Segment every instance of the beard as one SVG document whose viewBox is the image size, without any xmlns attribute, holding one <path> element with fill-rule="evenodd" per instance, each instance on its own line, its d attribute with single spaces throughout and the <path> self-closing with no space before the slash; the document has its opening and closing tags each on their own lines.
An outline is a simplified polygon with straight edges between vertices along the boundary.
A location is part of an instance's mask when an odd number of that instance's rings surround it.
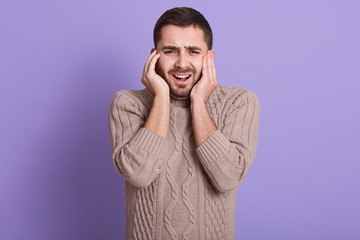
<svg viewBox="0 0 360 240">
<path fill-rule="evenodd" d="M 170 91 L 170 95 L 175 98 L 180 99 L 184 99 L 190 97 L 190 94 L 193 88 L 197 82 L 201 79 L 202 73 L 200 73 L 200 75 L 196 80 L 195 78 L 196 76 L 196 72 L 195 70 L 191 68 L 183 69 L 174 68 L 168 71 L 168 74 L 166 75 L 164 71 L 159 67 L 157 63 L 156 62 L 155 70 L 158 75 L 163 78 L 164 81 L 168 84 Z M 173 73 L 192 73 L 192 77 L 195 81 L 193 79 L 193 83 L 189 86 L 190 85 L 177 85 L 166 76 L 172 76 L 170 75 Z"/>
</svg>

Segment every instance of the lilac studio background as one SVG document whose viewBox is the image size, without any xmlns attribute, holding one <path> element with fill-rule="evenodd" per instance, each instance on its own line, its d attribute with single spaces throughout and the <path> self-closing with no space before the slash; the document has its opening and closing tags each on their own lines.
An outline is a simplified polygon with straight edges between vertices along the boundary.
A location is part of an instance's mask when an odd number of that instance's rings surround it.
<svg viewBox="0 0 360 240">
<path fill-rule="evenodd" d="M 177 6 L 191 6 L 203 12 L 213 28 L 218 80 L 221 84 L 249 88 L 257 94 L 261 105 L 260 137 L 255 161 L 245 181 L 239 186 L 236 213 L 236 225 L 237 239 L 255 240 L 260 239 L 288 240 L 305 239 L 360 239 L 359 146 L 360 137 L 359 82 L 359 41 L 359 1 L 304 0 L 300 1 L 281 0 L 265 1 L 133 1 L 106 0 L 68 1 L 20 1 L 1 0 L 0 5 L 0 139 L 0 240 L 123 239 L 125 226 L 124 183 L 113 167 L 108 136 L 107 113 L 111 97 L 119 89 L 143 89 L 140 81 L 143 66 L 152 48 L 152 29 L 157 19 L 166 9 Z"/>
</svg>

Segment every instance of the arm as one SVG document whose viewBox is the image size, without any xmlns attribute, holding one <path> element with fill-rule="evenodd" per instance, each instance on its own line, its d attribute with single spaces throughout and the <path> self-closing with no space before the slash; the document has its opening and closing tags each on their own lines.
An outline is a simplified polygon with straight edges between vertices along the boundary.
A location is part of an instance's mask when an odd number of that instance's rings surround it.
<svg viewBox="0 0 360 240">
<path fill-rule="evenodd" d="M 221 129 L 215 132 L 204 141 L 196 150 L 201 163 L 215 188 L 222 192 L 230 191 L 238 186 L 244 179 L 253 161 L 257 144 L 259 124 L 259 105 L 255 94 L 247 90 L 238 91 L 227 95 L 232 95 L 229 100 L 232 104 L 223 115 L 222 124 Z"/>
<path fill-rule="evenodd" d="M 125 180 L 137 187 L 146 187 L 153 181 L 162 170 L 164 159 L 162 154 L 165 148 L 168 126 L 169 105 L 166 98 L 160 92 L 167 93 L 167 89 L 161 91 L 156 87 L 161 87 L 161 85 L 156 86 L 156 80 L 162 80 L 157 74 L 153 75 L 153 70 L 158 57 L 153 53 L 149 58 L 145 66 L 142 81 L 144 84 L 154 96 L 153 104 L 147 119 L 145 119 L 147 110 L 139 100 L 139 97 L 131 94 L 125 91 L 118 92 L 112 99 L 109 112 L 109 121 L 110 135 L 114 164 L 119 173 L 122 174 Z"/>
<path fill-rule="evenodd" d="M 169 137 L 168 136 L 169 125 L 170 115 L 170 97 L 169 88 L 165 80 L 160 77 L 155 71 L 155 65 L 161 54 L 154 50 L 153 50 L 150 57 L 145 65 L 142 79 L 142 83 L 147 87 L 154 97 L 153 105 L 147 120 L 144 126 L 147 129 L 165 138 Z"/>
<path fill-rule="evenodd" d="M 191 94 L 192 105 L 191 106 L 195 140 L 197 151 L 200 161 L 213 184 L 219 191 L 225 192 L 236 188 L 244 178 L 253 160 L 257 142 L 259 114 L 259 106 L 256 96 L 249 91 L 242 91 L 234 96 L 228 101 L 233 101 L 232 108 L 228 109 L 225 115 L 224 124 L 221 130 L 218 130 L 207 109 L 206 103 L 217 84 L 216 76 L 216 72 L 213 59 L 213 53 L 209 52 L 204 58 L 203 65 L 203 77 L 194 88 Z"/>
<path fill-rule="evenodd" d="M 203 64 L 202 77 L 197 84 L 196 84 L 191 92 L 191 105 L 192 121 L 195 139 L 196 148 L 198 147 L 212 134 L 218 130 L 212 119 L 207 109 L 206 104 L 209 97 L 217 85 L 216 74 L 216 70 L 214 64 L 214 52 L 209 50 L 203 59 Z"/>
</svg>

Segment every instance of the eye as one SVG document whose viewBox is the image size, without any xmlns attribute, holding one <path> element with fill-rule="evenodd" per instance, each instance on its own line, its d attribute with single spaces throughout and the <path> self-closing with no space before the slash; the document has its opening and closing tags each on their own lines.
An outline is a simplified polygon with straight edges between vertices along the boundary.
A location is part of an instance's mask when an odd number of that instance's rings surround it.
<svg viewBox="0 0 360 240">
<path fill-rule="evenodd" d="M 176 52 L 172 50 L 165 50 L 164 53 L 167 54 L 174 54 Z"/>
<path fill-rule="evenodd" d="M 200 54 L 200 51 L 195 50 L 191 50 L 190 53 L 196 55 Z"/>
</svg>

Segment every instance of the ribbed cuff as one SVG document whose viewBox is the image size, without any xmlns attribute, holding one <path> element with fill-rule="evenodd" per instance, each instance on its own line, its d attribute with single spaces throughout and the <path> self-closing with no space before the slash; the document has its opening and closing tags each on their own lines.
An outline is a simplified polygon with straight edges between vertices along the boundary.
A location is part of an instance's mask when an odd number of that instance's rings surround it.
<svg viewBox="0 0 360 240">
<path fill-rule="evenodd" d="M 227 138 L 218 130 L 215 132 L 206 139 L 196 150 L 199 157 L 203 164 L 207 165 L 211 165 L 213 161 L 214 162 L 218 161 L 218 157 L 221 155 L 222 156 L 227 156 L 226 151 L 228 148 L 229 142 Z"/>
<path fill-rule="evenodd" d="M 131 148 L 135 149 L 138 151 L 146 151 L 156 156 L 161 154 L 165 147 L 166 141 L 166 139 L 155 133 L 145 128 L 141 128 L 139 131 L 130 142 L 129 144 Z"/>
</svg>

